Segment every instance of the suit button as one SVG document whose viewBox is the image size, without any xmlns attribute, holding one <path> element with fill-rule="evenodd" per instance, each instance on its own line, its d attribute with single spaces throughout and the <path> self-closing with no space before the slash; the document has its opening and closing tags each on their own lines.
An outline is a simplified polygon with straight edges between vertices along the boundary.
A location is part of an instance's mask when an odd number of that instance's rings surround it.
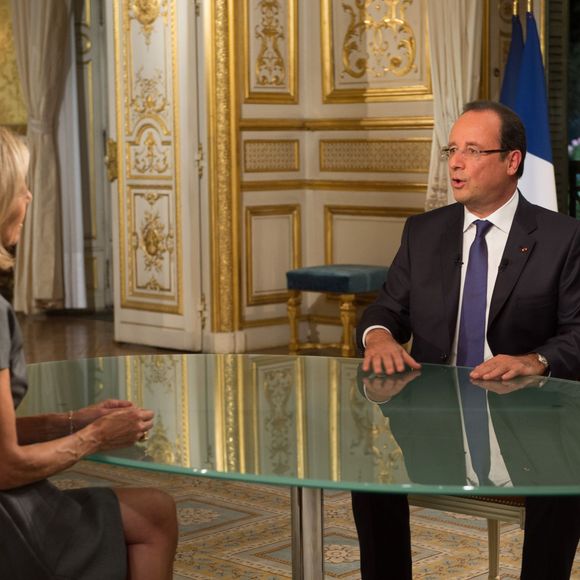
<svg viewBox="0 0 580 580">
<path fill-rule="evenodd" d="M 442 362 L 446 362 L 448 358 L 448 354 L 446 353 L 442 353 L 439 358 Z"/>
</svg>

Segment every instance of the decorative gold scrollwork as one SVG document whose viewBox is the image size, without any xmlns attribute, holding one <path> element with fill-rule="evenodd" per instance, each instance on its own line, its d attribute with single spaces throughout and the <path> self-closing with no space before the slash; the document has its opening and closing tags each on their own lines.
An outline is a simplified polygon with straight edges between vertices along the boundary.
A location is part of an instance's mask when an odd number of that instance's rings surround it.
<svg viewBox="0 0 580 580">
<path fill-rule="evenodd" d="M 165 235 L 165 225 L 162 221 L 158 212 L 146 211 L 144 214 L 144 219 L 139 234 L 133 232 L 133 248 L 142 250 L 144 254 L 145 268 L 148 271 L 153 270 L 157 272 L 161 271 L 165 257 L 165 254 L 174 252 L 174 235 L 171 229 Z"/>
<path fill-rule="evenodd" d="M 354 0 L 354 6 L 343 0 L 342 7 L 349 18 L 349 24 L 344 38 L 342 50 L 344 71 L 340 73 L 342 77 L 348 76 L 358 79 L 368 74 L 375 78 L 382 78 L 389 74 L 401 77 L 416 69 L 416 41 L 414 31 L 406 19 L 406 11 L 414 0 Z"/>
<path fill-rule="evenodd" d="M 163 93 L 163 76 L 161 71 L 157 71 L 154 77 L 148 78 L 143 76 L 143 70 L 140 68 L 136 75 L 135 82 L 137 93 L 130 104 L 133 111 L 142 116 L 150 116 L 159 114 L 166 110 L 168 103 L 166 96 Z"/>
<path fill-rule="evenodd" d="M 165 392 L 169 393 L 173 391 L 175 380 L 176 367 L 178 363 L 178 357 L 169 355 L 154 355 L 152 356 L 142 357 L 143 368 L 147 375 L 147 380 L 146 384 L 149 390 L 153 392 L 158 390 L 160 386 L 164 387 Z"/>
<path fill-rule="evenodd" d="M 151 41 L 151 36 L 154 23 L 162 12 L 166 15 L 167 0 L 133 0 L 130 6 L 131 11 L 130 13 L 131 17 L 137 19 L 142 26 L 143 33 L 145 37 L 146 44 L 149 45 Z"/>
<path fill-rule="evenodd" d="M 284 86 L 286 79 L 286 66 L 279 45 L 279 41 L 285 39 L 284 30 L 280 18 L 280 4 L 278 0 L 261 0 L 258 4 L 262 18 L 261 23 L 255 28 L 256 38 L 261 39 L 261 47 L 256 59 L 255 72 L 257 85 L 266 87 L 271 86 Z"/>
<path fill-rule="evenodd" d="M 263 386 L 265 398 L 270 411 L 267 418 L 265 428 L 270 440 L 269 451 L 273 472 L 279 474 L 288 474 L 291 467 L 289 451 L 292 447 L 289 436 L 294 418 L 294 413 L 288 408 L 292 391 L 293 377 L 290 371 L 276 369 L 265 373 Z"/>
<path fill-rule="evenodd" d="M 154 462 L 171 464 L 176 461 L 176 453 L 172 444 L 167 435 L 167 432 L 161 417 L 156 419 L 155 424 L 151 432 L 149 439 L 137 445 L 144 447 L 148 456 L 152 458 Z"/>
<path fill-rule="evenodd" d="M 155 173 L 160 174 L 166 172 L 168 168 L 167 154 L 165 153 L 157 146 L 154 134 L 150 130 L 145 139 L 144 148 L 136 153 L 134 166 L 137 172 L 144 174 L 145 173 Z"/>
</svg>

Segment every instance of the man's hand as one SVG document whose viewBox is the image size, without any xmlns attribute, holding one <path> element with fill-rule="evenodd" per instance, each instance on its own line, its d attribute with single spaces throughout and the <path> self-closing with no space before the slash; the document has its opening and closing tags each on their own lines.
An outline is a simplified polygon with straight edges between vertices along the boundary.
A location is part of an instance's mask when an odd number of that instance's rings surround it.
<svg viewBox="0 0 580 580">
<path fill-rule="evenodd" d="M 470 378 L 474 379 L 491 380 L 500 380 L 504 381 L 512 379 L 519 376 L 544 375 L 546 370 L 544 366 L 538 360 L 536 355 L 532 353 L 520 356 L 498 355 L 491 358 L 474 368 L 470 374 Z"/>
<path fill-rule="evenodd" d="M 366 341 L 364 357 L 362 365 L 363 371 L 372 371 L 378 374 L 385 373 L 390 376 L 396 372 L 403 372 L 407 366 L 413 369 L 420 369 L 421 365 L 412 357 L 407 352 L 392 336 L 389 332 L 383 329 L 376 328 L 370 331 L 366 336 Z"/>
<path fill-rule="evenodd" d="M 471 382 L 476 385 L 487 390 L 495 393 L 499 395 L 509 394 L 515 391 L 527 388 L 540 388 L 548 379 L 531 375 L 529 376 L 521 376 L 508 381 L 480 380 L 472 380 Z"/>
<path fill-rule="evenodd" d="M 404 373 L 386 377 L 386 376 L 363 377 L 362 381 L 366 398 L 370 401 L 378 404 L 385 403 L 398 394 L 411 382 L 420 376 L 421 372 L 417 370 L 412 370 Z"/>
</svg>

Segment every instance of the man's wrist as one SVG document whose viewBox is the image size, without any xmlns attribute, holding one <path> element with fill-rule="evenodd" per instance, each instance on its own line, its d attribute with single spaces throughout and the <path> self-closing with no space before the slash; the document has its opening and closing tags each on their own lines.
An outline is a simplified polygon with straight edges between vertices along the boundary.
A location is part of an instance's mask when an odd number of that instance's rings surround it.
<svg viewBox="0 0 580 580">
<path fill-rule="evenodd" d="M 540 353 L 533 352 L 528 355 L 533 359 L 533 360 L 539 370 L 537 374 L 542 375 L 548 375 L 550 370 L 550 366 L 549 362 L 545 356 Z"/>
<path fill-rule="evenodd" d="M 372 325 L 374 326 L 369 326 L 364 332 L 362 338 L 362 344 L 365 349 L 366 349 L 368 336 L 375 330 L 382 330 L 386 332 L 387 334 L 392 336 L 391 332 L 385 327 L 380 325 Z"/>
</svg>

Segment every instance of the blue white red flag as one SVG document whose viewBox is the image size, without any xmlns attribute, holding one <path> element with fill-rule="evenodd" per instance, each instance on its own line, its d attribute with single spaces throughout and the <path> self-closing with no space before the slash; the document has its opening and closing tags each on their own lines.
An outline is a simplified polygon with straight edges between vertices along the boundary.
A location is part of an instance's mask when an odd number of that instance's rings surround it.
<svg viewBox="0 0 580 580">
<path fill-rule="evenodd" d="M 528 149 L 524 167 L 524 173 L 519 182 L 519 187 L 525 197 L 531 202 L 557 212 L 557 198 L 549 128 L 548 105 L 544 70 L 537 27 L 533 14 L 528 12 L 526 16 L 526 41 L 521 52 L 521 41 L 517 40 L 519 23 L 519 19 L 514 17 L 512 27 L 512 42 L 508 59 L 508 66 L 511 60 L 520 62 L 518 71 L 506 68 L 500 100 L 518 113 L 525 125 Z M 513 78 L 517 78 L 517 85 L 515 89 L 515 100 L 510 101 L 514 92 Z M 518 34 L 521 40 L 521 26 Z"/>
</svg>

